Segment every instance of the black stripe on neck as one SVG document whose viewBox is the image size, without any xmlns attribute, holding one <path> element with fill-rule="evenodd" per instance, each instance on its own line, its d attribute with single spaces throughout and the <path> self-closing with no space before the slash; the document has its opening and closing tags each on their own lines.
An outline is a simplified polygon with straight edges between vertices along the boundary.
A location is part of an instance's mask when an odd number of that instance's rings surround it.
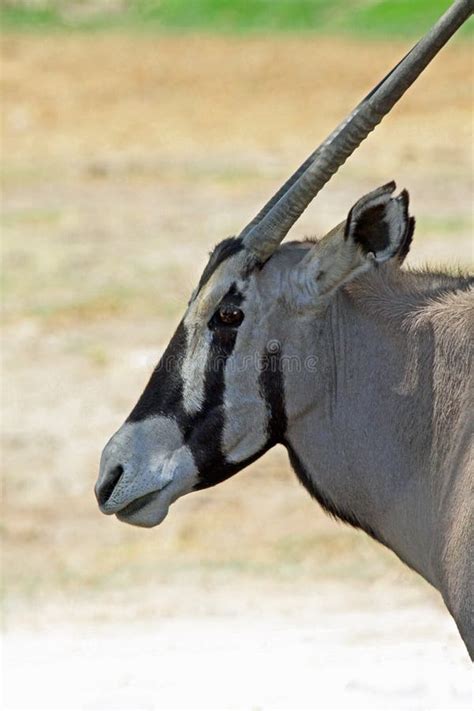
<svg viewBox="0 0 474 711">
<path fill-rule="evenodd" d="M 379 542 L 384 544 L 382 537 L 369 525 L 359 519 L 353 512 L 343 511 L 320 489 L 310 476 L 298 455 L 288 440 L 286 439 L 283 443 L 287 449 L 289 456 L 290 463 L 299 480 L 312 497 L 319 503 L 325 512 L 335 519 L 343 522 L 355 528 L 360 529 Z"/>
</svg>

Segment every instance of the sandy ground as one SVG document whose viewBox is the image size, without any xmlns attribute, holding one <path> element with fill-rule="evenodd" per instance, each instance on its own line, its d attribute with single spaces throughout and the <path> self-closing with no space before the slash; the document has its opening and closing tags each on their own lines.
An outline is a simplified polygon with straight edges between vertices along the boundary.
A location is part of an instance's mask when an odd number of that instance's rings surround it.
<svg viewBox="0 0 474 711">
<path fill-rule="evenodd" d="M 147 588 L 131 586 L 104 599 L 84 596 L 58 604 L 42 604 L 40 616 L 30 609 L 3 638 L 4 709 L 66 710 L 70 709 L 150 711 L 186 710 L 191 711 L 256 711 L 330 709 L 450 711 L 471 708 L 471 666 L 452 621 L 431 592 L 383 580 L 362 586 L 315 579 L 298 586 L 294 581 L 250 580 L 231 574 L 204 583 L 195 575 L 174 585 L 169 582 Z"/>
<path fill-rule="evenodd" d="M 374 613 L 314 610 L 317 615 L 313 622 L 288 620 L 288 616 L 247 614 L 242 620 L 234 617 L 182 618 L 143 625 L 53 630 L 40 634 L 15 634 L 4 642 L 5 665 L 4 708 L 45 710 L 88 709 L 99 711 L 114 709 L 219 711 L 230 710 L 260 711 L 312 709 L 392 709 L 401 710 L 470 709 L 470 665 L 453 643 L 454 633 L 447 619 L 422 607 L 399 611 L 384 611 L 384 624 L 399 636 L 399 643 L 390 644 L 381 636 L 366 633 L 374 624 Z M 428 626 L 438 631 L 432 636 Z"/>
<path fill-rule="evenodd" d="M 52 35 L 3 37 L 2 236 L 4 283 L 2 467 L 3 471 L 4 708 L 127 709 L 468 708 L 468 658 L 448 614 L 431 588 L 368 537 L 328 520 L 295 482 L 283 451 L 276 450 L 224 485 L 177 501 L 164 525 L 153 531 L 136 530 L 98 514 L 92 492 L 101 448 L 132 407 L 169 338 L 212 245 L 247 222 L 269 194 L 406 49 L 405 45 L 347 42 L 317 38 L 92 37 Z M 294 229 L 294 236 L 321 234 L 339 221 L 360 194 L 394 177 L 410 191 L 418 226 L 410 263 L 472 264 L 471 208 L 472 178 L 469 81 L 460 81 L 469 65 L 469 49 L 460 44 L 447 50 L 313 205 Z"/>
</svg>

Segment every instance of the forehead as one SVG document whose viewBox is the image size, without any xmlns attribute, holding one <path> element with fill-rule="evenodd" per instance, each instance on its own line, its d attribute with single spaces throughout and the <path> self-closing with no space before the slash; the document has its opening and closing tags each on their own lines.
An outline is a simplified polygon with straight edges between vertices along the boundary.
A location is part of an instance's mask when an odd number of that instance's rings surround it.
<svg viewBox="0 0 474 711">
<path fill-rule="evenodd" d="M 311 242 L 292 242 L 281 245 L 263 267 L 246 250 L 240 237 L 229 237 L 218 244 L 213 251 L 203 272 L 197 288 L 194 292 L 189 303 L 188 316 L 194 317 L 198 315 L 203 315 L 216 306 L 232 287 L 241 291 L 245 289 L 249 275 L 255 271 L 262 276 L 262 285 L 271 286 L 270 291 L 273 293 L 279 282 L 277 275 L 282 272 L 290 270 L 304 255 L 310 247 L 315 245 Z"/>
<path fill-rule="evenodd" d="M 250 271 L 250 263 L 249 256 L 243 247 L 241 238 L 230 237 L 218 244 L 211 255 L 209 261 L 204 270 L 198 285 L 191 298 L 188 308 L 188 314 L 194 315 L 205 312 L 214 307 L 227 293 L 233 287 L 239 289 L 243 288 Z"/>
<path fill-rule="evenodd" d="M 234 255 L 242 252 L 244 248 L 242 238 L 238 237 L 230 237 L 220 242 L 214 249 L 211 254 L 208 262 L 202 274 L 196 291 L 192 298 L 194 298 L 200 293 L 203 288 L 209 281 L 211 277 L 216 271 L 220 265 Z"/>
</svg>

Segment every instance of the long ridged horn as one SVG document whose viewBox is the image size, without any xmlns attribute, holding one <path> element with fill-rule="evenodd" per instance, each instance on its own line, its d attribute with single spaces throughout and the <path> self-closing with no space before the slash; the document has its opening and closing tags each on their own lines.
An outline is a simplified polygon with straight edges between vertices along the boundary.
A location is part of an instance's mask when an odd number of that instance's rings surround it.
<svg viewBox="0 0 474 711">
<path fill-rule="evenodd" d="M 473 0 L 456 0 L 432 28 L 382 81 L 367 95 L 349 115 L 309 157 L 286 182 L 241 233 L 245 246 L 263 262 L 271 255 L 309 204 L 339 168 L 398 101 L 445 44 L 473 12 Z"/>
</svg>

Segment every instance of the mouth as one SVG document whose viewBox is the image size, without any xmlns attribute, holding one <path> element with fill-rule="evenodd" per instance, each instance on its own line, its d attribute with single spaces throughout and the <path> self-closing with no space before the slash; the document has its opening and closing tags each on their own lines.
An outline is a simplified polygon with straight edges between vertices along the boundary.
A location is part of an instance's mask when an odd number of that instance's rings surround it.
<svg viewBox="0 0 474 711">
<path fill-rule="evenodd" d="M 136 499 L 132 502 L 119 511 L 116 515 L 119 516 L 131 516 L 156 499 L 160 491 L 155 491 L 150 493 Z"/>
<path fill-rule="evenodd" d="M 123 522 L 142 527 L 152 527 L 158 525 L 166 516 L 168 512 L 169 502 L 164 507 L 158 505 L 158 500 L 171 483 L 171 482 L 161 489 L 147 494 L 136 499 L 119 511 L 115 513 L 117 519 Z"/>
</svg>

